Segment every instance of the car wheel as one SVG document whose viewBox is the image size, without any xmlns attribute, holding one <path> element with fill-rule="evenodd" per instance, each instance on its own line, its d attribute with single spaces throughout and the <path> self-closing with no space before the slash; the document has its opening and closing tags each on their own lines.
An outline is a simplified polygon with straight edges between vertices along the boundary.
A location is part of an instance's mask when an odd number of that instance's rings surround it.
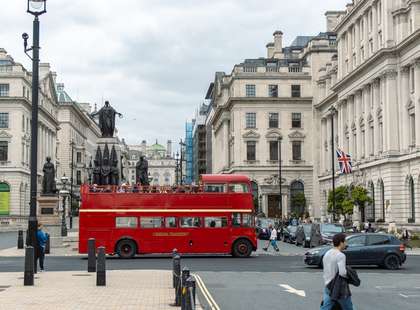
<svg viewBox="0 0 420 310">
<path fill-rule="evenodd" d="M 252 251 L 252 246 L 250 242 L 246 239 L 239 239 L 234 243 L 232 251 L 232 255 L 235 257 L 248 257 L 251 255 Z"/>
<path fill-rule="evenodd" d="M 122 240 L 118 242 L 116 251 L 120 258 L 126 259 L 134 257 L 137 251 L 137 247 L 134 241 L 132 240 Z"/>
<path fill-rule="evenodd" d="M 383 265 L 384 265 L 386 269 L 392 270 L 396 270 L 399 269 L 400 265 L 400 260 L 397 255 L 393 254 L 391 254 L 385 257 Z"/>
</svg>

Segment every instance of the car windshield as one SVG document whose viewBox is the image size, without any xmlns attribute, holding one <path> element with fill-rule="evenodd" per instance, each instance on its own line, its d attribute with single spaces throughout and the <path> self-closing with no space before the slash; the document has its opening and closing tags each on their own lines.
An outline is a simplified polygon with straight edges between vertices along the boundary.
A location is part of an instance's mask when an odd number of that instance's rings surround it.
<svg viewBox="0 0 420 310">
<path fill-rule="evenodd" d="M 263 227 L 268 227 L 271 223 L 274 227 L 274 220 L 270 219 L 260 219 L 259 222 L 260 226 Z"/>
<path fill-rule="evenodd" d="M 344 232 L 344 230 L 343 226 L 334 224 L 322 224 L 321 227 L 321 232 L 324 233 L 339 233 Z"/>
<path fill-rule="evenodd" d="M 303 227 L 305 234 L 310 234 L 312 225 L 308 224 L 310 225 L 303 225 Z"/>
<path fill-rule="evenodd" d="M 289 226 L 287 227 L 288 231 L 289 231 L 293 233 L 296 232 L 297 228 L 297 226 Z"/>
</svg>

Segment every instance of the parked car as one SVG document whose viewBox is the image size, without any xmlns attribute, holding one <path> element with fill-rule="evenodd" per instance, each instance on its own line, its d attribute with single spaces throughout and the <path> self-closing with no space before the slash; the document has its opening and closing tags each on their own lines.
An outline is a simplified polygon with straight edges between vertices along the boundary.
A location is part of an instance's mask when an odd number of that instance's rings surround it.
<svg viewBox="0 0 420 310">
<path fill-rule="evenodd" d="M 321 244 L 332 244 L 332 239 L 336 234 L 345 232 L 344 226 L 338 223 L 322 223 L 320 224 L 321 238 Z"/>
<path fill-rule="evenodd" d="M 314 228 L 315 228 L 314 224 L 302 224 L 298 226 L 296 234 L 296 245 L 298 246 L 302 245 L 305 247 L 310 247 L 311 242 L 312 230 Z"/>
<path fill-rule="evenodd" d="M 269 228 L 270 223 L 273 227 L 277 229 L 278 224 L 275 218 L 258 218 L 257 221 L 256 230 L 258 239 L 267 240 L 270 238 L 271 233 L 269 229 Z M 279 230 L 277 233 L 279 239 L 280 234 Z"/>
<path fill-rule="evenodd" d="M 294 225 L 290 225 L 283 229 L 283 231 L 282 238 L 283 242 L 294 243 L 296 239 L 296 235 L 297 227 L 299 227 Z"/>
<path fill-rule="evenodd" d="M 347 236 L 346 240 L 347 246 L 343 252 L 346 256 L 348 266 L 349 265 L 378 265 L 378 266 L 393 270 L 399 269 L 402 264 L 406 261 L 405 247 L 403 243 L 394 236 L 389 234 L 378 233 L 362 234 L 356 234 Z M 317 247 L 309 251 L 305 254 L 304 261 L 306 265 L 314 265 L 322 267 L 322 261 L 323 257 L 328 250 L 332 248 L 331 244 Z"/>
</svg>

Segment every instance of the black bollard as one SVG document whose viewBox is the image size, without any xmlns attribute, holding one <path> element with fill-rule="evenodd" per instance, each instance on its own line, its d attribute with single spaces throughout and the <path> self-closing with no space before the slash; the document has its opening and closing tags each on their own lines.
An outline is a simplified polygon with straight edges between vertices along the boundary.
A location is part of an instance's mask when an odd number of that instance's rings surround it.
<svg viewBox="0 0 420 310">
<path fill-rule="evenodd" d="M 195 309 L 196 297 L 195 298 L 196 290 L 196 286 L 195 279 L 191 276 L 190 276 L 186 279 L 185 286 L 186 295 L 185 306 L 185 310 L 191 310 Z"/>
<path fill-rule="evenodd" d="M 24 231 L 20 230 L 18 232 L 17 248 L 18 249 L 23 249 L 24 247 L 23 232 Z"/>
<path fill-rule="evenodd" d="M 34 284 L 34 257 L 35 253 L 34 252 L 34 248 L 31 246 L 27 246 L 25 252 L 25 256 L 24 277 L 24 286 L 33 286 Z"/>
<path fill-rule="evenodd" d="M 29 230 L 26 230 L 25 245 L 28 246 L 29 246 L 30 243 Z"/>
<path fill-rule="evenodd" d="M 188 267 L 184 267 L 182 270 L 181 283 L 181 309 L 185 309 L 186 302 L 187 296 L 186 281 L 190 276 L 190 271 Z"/>
<path fill-rule="evenodd" d="M 46 234 L 47 238 L 45 249 L 45 254 L 50 254 L 50 236 L 48 233 Z"/>
<path fill-rule="evenodd" d="M 177 254 L 174 258 L 174 266 L 175 286 L 175 304 L 176 306 L 180 306 L 181 304 L 181 296 L 182 290 L 181 292 L 182 287 L 181 278 L 181 257 L 178 255 Z"/>
<path fill-rule="evenodd" d="M 173 252 L 173 288 L 176 288 L 176 271 L 178 267 L 180 269 L 180 257 L 177 253 L 176 249 L 174 249 Z M 180 274 L 180 272 L 179 270 L 178 274 Z"/>
<path fill-rule="evenodd" d="M 88 272 L 95 272 L 96 270 L 96 261 L 95 244 L 95 240 L 94 238 L 90 238 L 88 241 Z"/>
<path fill-rule="evenodd" d="M 106 286 L 106 265 L 105 260 L 106 262 L 105 253 L 105 247 L 102 246 L 98 248 L 97 268 L 96 272 L 97 276 L 96 285 L 99 286 Z"/>
</svg>

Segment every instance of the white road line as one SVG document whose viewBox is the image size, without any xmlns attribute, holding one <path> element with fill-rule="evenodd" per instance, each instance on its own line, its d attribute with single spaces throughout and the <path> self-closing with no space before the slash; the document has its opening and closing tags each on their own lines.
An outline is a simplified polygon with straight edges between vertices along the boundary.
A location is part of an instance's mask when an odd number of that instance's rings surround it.
<svg viewBox="0 0 420 310">
<path fill-rule="evenodd" d="M 302 297 L 306 297 L 306 294 L 304 290 L 298 290 L 286 284 L 278 284 L 279 286 L 284 288 L 286 292 L 292 293 Z"/>
<path fill-rule="evenodd" d="M 397 287 L 395 286 L 375 286 L 376 289 L 394 289 Z"/>
<path fill-rule="evenodd" d="M 203 294 L 203 295 L 209 304 L 211 308 L 211 310 L 220 310 L 220 308 L 217 304 L 208 290 L 200 276 L 196 274 L 193 274 L 193 275 L 197 281 L 197 283 Z"/>
<path fill-rule="evenodd" d="M 402 297 L 406 298 L 415 297 L 420 297 L 420 295 L 407 295 L 400 293 L 399 295 Z"/>
</svg>

